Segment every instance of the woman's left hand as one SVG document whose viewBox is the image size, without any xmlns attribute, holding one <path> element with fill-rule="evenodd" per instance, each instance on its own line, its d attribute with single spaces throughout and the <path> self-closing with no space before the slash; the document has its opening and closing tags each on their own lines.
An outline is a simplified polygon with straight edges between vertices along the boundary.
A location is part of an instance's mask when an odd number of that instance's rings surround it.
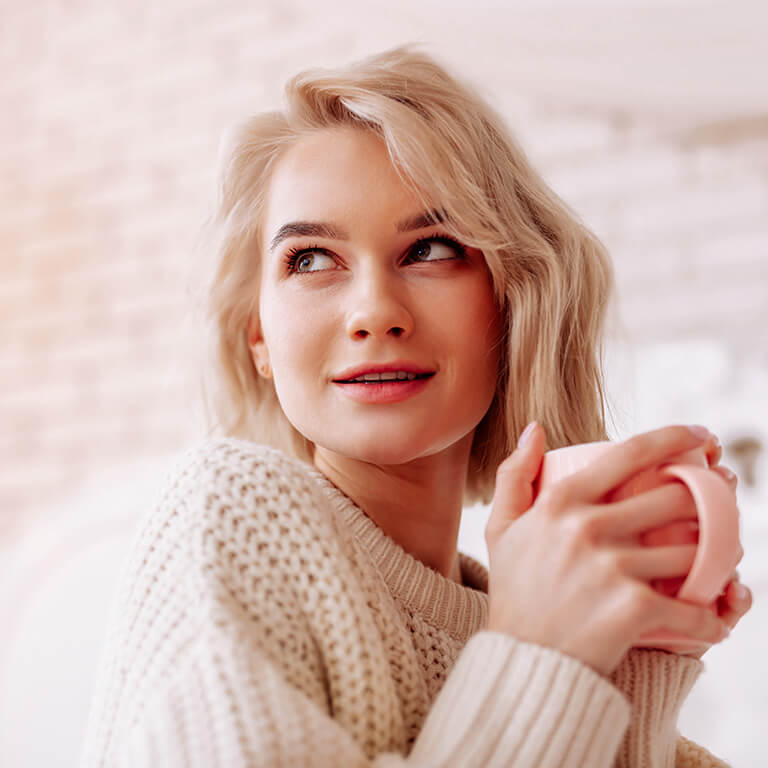
<svg viewBox="0 0 768 768">
<path fill-rule="evenodd" d="M 732 629 L 751 608 L 753 600 L 751 590 L 740 582 L 738 571 L 734 571 L 729 582 L 717 599 L 717 608 L 719 617 Z M 714 437 L 705 445 L 709 465 L 711 469 L 721 475 L 729 484 L 735 494 L 738 481 L 736 475 L 726 467 L 719 465 L 719 461 L 722 456 L 722 449 L 718 440 Z M 697 650 L 680 653 L 683 655 L 700 659 L 711 646 Z"/>
</svg>

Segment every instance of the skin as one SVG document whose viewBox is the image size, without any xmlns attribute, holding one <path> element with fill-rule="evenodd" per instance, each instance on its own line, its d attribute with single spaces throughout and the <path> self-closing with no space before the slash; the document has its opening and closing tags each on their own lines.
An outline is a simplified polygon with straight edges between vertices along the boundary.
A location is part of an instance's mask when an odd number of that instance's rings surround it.
<svg viewBox="0 0 768 768">
<path fill-rule="evenodd" d="M 316 444 L 314 464 L 386 533 L 414 557 L 448 578 L 460 582 L 457 547 L 465 475 L 474 430 L 491 404 L 499 361 L 491 349 L 503 322 L 495 310 L 490 276 L 480 251 L 468 249 L 466 261 L 458 261 L 449 246 L 433 243 L 428 256 L 406 261 L 417 239 L 441 232 L 440 225 L 398 234 L 395 223 L 424 209 L 400 181 L 381 141 L 370 133 L 350 128 L 338 128 L 308 135 L 287 151 L 276 165 L 269 188 L 265 216 L 258 322 L 249 319 L 249 343 L 254 363 L 262 375 L 272 378 L 283 410 L 296 429 Z M 421 394 L 395 404 L 361 404 L 348 399 L 331 380 L 351 365 L 408 359 L 438 373 Z M 297 220 L 333 222 L 349 234 L 349 240 L 293 236 L 270 253 L 270 242 L 282 223 Z M 718 614 L 732 629 L 752 605 L 752 591 L 737 597 L 738 571 L 718 601 Z M 714 435 L 708 446 L 709 465 L 736 489 L 736 476 L 719 462 L 723 451 Z M 307 274 L 290 274 L 283 260 L 289 248 L 312 246 L 328 249 L 299 257 L 299 267 Z M 707 648 L 686 655 L 700 658 Z"/>
<path fill-rule="evenodd" d="M 260 329 L 249 320 L 249 342 L 256 369 L 268 363 L 281 406 L 293 426 L 316 445 L 314 465 L 361 508 L 388 535 L 414 557 L 448 578 L 461 582 L 457 552 L 464 482 L 474 431 L 492 403 L 500 359 L 493 343 L 503 328 L 493 300 L 492 281 L 481 251 L 469 248 L 463 261 L 450 246 L 434 242 L 420 251 L 413 248 L 417 239 L 446 232 L 439 224 L 399 234 L 395 223 L 424 212 L 424 206 L 399 179 L 382 141 L 368 131 L 336 127 L 304 137 L 281 157 L 272 174 L 265 215 L 259 314 Z M 365 404 L 350 400 L 332 380 L 350 366 L 408 360 L 437 372 L 423 391 L 399 403 Z M 270 253 L 270 243 L 282 224 L 298 220 L 332 222 L 349 234 L 349 240 L 292 236 Z M 301 274 L 290 274 L 283 258 L 292 247 L 320 246 L 329 252 L 300 256 Z"/>
</svg>

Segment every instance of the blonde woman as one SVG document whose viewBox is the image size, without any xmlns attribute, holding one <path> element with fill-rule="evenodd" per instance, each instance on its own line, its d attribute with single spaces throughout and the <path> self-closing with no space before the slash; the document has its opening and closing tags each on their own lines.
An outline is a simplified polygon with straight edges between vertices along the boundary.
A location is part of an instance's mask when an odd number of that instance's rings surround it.
<svg viewBox="0 0 768 768">
<path fill-rule="evenodd" d="M 603 330 L 613 275 L 604 247 L 536 174 L 494 110 L 431 58 L 407 45 L 340 68 L 301 72 L 287 83 L 285 111 L 255 115 L 235 133 L 224 155 L 211 254 L 216 263 L 208 297 L 213 334 L 206 392 L 211 402 L 211 434 L 180 459 L 157 506 L 144 520 L 125 566 L 85 745 L 85 766 L 440 766 L 462 768 L 724 765 L 676 729 L 679 709 L 704 666 L 699 656 L 735 625 L 751 603 L 735 599 L 738 574 L 720 601 L 720 614 L 662 595 L 649 582 L 686 575 L 694 547 L 641 548 L 640 531 L 693 511 L 686 491 L 674 483 L 613 505 L 602 499 L 633 474 L 673 453 L 705 444 L 713 467 L 722 452 L 707 429 L 673 425 L 618 442 L 598 463 L 534 499 L 533 482 L 545 449 L 607 438 L 601 365 Z M 478 501 L 492 504 L 486 531 L 490 569 L 456 549 L 462 506 Z M 687 656 L 632 645 L 641 634 L 660 625 L 698 637 L 702 650 Z"/>
</svg>

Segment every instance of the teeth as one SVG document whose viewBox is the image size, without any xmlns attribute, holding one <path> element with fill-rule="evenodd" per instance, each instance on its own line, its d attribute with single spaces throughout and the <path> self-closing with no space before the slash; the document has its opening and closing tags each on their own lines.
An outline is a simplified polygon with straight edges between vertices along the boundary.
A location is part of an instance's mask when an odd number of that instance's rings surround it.
<svg viewBox="0 0 768 768">
<path fill-rule="evenodd" d="M 396 372 L 389 372 L 378 374 L 379 373 L 364 374 L 366 375 L 350 380 L 355 382 L 374 381 L 410 380 L 417 378 L 415 374 L 402 371 Z"/>
</svg>

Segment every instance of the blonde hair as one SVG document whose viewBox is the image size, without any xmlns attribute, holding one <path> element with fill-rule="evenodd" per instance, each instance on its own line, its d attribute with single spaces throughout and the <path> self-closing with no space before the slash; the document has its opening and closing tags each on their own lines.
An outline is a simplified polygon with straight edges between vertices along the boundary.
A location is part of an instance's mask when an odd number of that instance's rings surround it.
<svg viewBox="0 0 768 768">
<path fill-rule="evenodd" d="M 256 114 L 237 127 L 223 146 L 214 212 L 206 225 L 205 252 L 216 257 L 205 300 L 210 336 L 202 383 L 209 431 L 267 443 L 312 464 L 315 446 L 292 426 L 281 409 L 272 381 L 256 374 L 248 345 L 247 324 L 250 314 L 258 322 L 259 283 L 262 215 L 273 166 L 284 150 L 309 132 L 339 126 L 355 126 L 381 136 L 399 176 L 431 210 L 437 201 L 448 233 L 483 252 L 492 280 L 496 302 L 505 320 L 497 388 L 489 409 L 476 428 L 467 470 L 464 505 L 492 501 L 497 467 L 512 451 L 524 426 L 534 418 L 545 427 L 549 448 L 606 439 L 603 353 L 605 318 L 615 279 L 606 248 L 533 168 L 499 116 L 473 89 L 454 78 L 432 58 L 405 44 L 342 67 L 304 70 L 286 82 L 284 110 Z"/>
</svg>

